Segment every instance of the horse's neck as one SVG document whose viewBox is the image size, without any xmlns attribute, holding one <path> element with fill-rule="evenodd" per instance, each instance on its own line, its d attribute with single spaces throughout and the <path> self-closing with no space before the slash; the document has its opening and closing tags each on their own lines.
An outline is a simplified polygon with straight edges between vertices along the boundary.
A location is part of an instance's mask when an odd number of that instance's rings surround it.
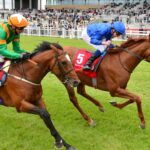
<svg viewBox="0 0 150 150">
<path fill-rule="evenodd" d="M 39 54 L 35 56 L 32 56 L 34 57 L 30 60 L 32 61 L 28 60 L 27 60 L 22 63 L 17 63 L 19 64 L 13 65 L 13 67 L 11 69 L 10 73 L 18 76 L 22 78 L 24 78 L 35 83 L 40 83 L 41 81 L 47 73 L 48 71 L 48 62 L 50 59 L 49 55 L 47 53 L 47 57 L 46 54 L 43 55 L 44 52 Z"/>
<path fill-rule="evenodd" d="M 140 57 L 141 58 L 143 57 L 142 53 L 143 55 L 143 52 L 140 47 L 140 44 L 138 47 L 138 45 L 136 46 L 132 46 L 129 48 L 127 48 L 127 51 L 124 51 L 124 50 L 119 54 L 120 56 L 119 55 L 120 59 L 119 57 L 121 63 L 126 67 L 129 72 L 133 72 L 133 71 L 136 67 L 141 61 Z"/>
<path fill-rule="evenodd" d="M 32 61 L 36 63 L 35 65 L 34 63 L 32 70 L 31 68 L 32 72 L 31 70 L 32 74 L 34 74 L 32 73 L 36 74 L 36 81 L 41 81 L 48 72 L 49 71 L 48 67 L 49 69 L 49 64 L 53 54 L 52 55 L 51 51 L 47 51 L 43 52 L 37 55 L 32 58 Z"/>
</svg>

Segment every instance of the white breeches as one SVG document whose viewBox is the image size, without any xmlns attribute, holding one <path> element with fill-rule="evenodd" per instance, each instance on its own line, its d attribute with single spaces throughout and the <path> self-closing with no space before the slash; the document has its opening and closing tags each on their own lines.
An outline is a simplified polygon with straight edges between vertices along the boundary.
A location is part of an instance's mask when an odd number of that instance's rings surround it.
<svg viewBox="0 0 150 150">
<path fill-rule="evenodd" d="M 91 38 L 89 37 L 87 33 L 87 29 L 85 28 L 82 33 L 82 35 L 81 35 L 83 40 L 90 45 L 101 52 L 103 52 L 106 48 L 106 46 L 104 45 L 95 45 L 90 43 Z"/>
</svg>

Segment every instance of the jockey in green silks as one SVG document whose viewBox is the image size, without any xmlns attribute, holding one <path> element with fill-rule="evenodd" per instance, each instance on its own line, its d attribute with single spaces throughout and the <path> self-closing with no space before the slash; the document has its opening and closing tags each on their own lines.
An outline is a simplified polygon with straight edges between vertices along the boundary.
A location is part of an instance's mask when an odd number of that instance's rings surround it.
<svg viewBox="0 0 150 150">
<path fill-rule="evenodd" d="M 1 58 L 14 59 L 21 59 L 26 57 L 27 53 L 25 50 L 20 48 L 20 33 L 22 33 L 25 27 L 27 27 L 29 23 L 28 22 L 26 19 L 26 18 L 19 14 L 14 14 L 9 17 L 8 22 L 0 23 L 0 56 Z M 8 45 L 11 41 L 13 46 L 13 51 L 9 51 L 7 48 L 7 43 Z"/>
</svg>

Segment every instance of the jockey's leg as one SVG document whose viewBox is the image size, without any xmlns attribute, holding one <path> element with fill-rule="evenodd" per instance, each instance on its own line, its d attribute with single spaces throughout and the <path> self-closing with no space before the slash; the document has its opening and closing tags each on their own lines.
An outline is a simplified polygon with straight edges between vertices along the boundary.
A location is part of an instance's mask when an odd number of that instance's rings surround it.
<svg viewBox="0 0 150 150">
<path fill-rule="evenodd" d="M 96 59 L 102 55 L 100 54 L 102 54 L 100 50 L 96 50 L 88 60 L 86 64 L 83 66 L 83 70 L 92 70 L 91 66 L 92 64 L 95 60 Z"/>
</svg>

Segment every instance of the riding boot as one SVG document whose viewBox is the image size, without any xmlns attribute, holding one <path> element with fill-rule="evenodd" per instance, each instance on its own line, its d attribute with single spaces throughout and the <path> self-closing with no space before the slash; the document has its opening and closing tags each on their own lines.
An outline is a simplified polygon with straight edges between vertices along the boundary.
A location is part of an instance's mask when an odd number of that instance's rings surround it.
<svg viewBox="0 0 150 150">
<path fill-rule="evenodd" d="M 91 70 L 92 69 L 91 66 L 94 61 L 96 58 L 94 55 L 94 53 L 88 60 L 86 64 L 83 66 L 83 70 Z"/>
<path fill-rule="evenodd" d="M 88 60 L 87 63 L 83 66 L 83 70 L 92 70 L 91 66 L 95 59 L 97 59 L 101 54 L 102 53 L 98 50 L 96 50 Z"/>
</svg>

